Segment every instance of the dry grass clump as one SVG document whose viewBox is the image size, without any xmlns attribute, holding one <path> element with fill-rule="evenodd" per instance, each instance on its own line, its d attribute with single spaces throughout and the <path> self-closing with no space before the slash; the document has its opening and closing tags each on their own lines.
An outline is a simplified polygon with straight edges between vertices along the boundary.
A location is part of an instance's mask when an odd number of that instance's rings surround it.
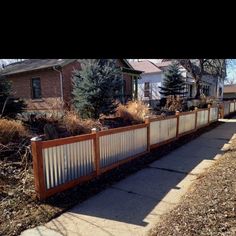
<svg viewBox="0 0 236 236">
<path fill-rule="evenodd" d="M 171 95 L 167 97 L 166 102 L 165 108 L 169 110 L 170 111 L 182 111 L 183 107 L 183 100 L 180 96 L 176 96 L 176 97 L 172 95 Z"/>
<path fill-rule="evenodd" d="M 16 120 L 0 119 L 0 143 L 5 144 L 15 141 L 20 138 L 28 136 L 28 132 L 26 128 L 21 121 Z"/>
<path fill-rule="evenodd" d="M 147 105 L 140 101 L 132 101 L 130 102 L 129 102 L 125 105 L 119 104 L 118 109 L 117 107 L 116 114 L 114 114 L 118 117 L 122 117 L 125 120 L 132 120 L 140 122 L 143 122 L 145 118 L 145 116 L 150 115 L 150 113 L 149 109 Z"/>
<path fill-rule="evenodd" d="M 73 111 L 67 111 L 63 117 L 62 122 L 66 129 L 68 131 L 73 135 L 83 134 L 90 133 L 92 128 L 100 128 L 101 126 L 102 125 L 98 121 L 90 119 L 86 119 L 86 120 L 81 119 L 77 113 Z"/>
</svg>

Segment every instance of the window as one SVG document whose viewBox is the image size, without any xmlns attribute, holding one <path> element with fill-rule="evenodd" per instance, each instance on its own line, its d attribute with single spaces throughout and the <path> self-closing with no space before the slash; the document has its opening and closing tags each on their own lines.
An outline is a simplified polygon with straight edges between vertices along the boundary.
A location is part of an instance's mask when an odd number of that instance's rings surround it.
<svg viewBox="0 0 236 236">
<path fill-rule="evenodd" d="M 193 85 L 189 85 L 189 95 L 192 99 L 193 95 Z"/>
<path fill-rule="evenodd" d="M 209 96 L 210 92 L 210 87 L 206 85 L 204 87 L 203 85 L 202 91 L 204 95 Z"/>
<path fill-rule="evenodd" d="M 41 83 L 40 78 L 32 78 L 32 98 L 35 99 L 40 99 L 41 97 Z"/>
<path fill-rule="evenodd" d="M 220 87 L 219 90 L 219 96 L 222 96 L 222 87 Z"/>
<path fill-rule="evenodd" d="M 144 97 L 150 97 L 150 83 L 149 82 L 145 82 L 144 85 Z"/>
</svg>

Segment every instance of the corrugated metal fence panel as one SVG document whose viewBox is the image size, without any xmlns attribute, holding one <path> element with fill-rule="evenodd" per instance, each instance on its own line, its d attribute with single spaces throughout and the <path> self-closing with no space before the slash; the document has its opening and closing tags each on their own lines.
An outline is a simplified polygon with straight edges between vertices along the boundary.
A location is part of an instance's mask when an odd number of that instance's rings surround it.
<svg viewBox="0 0 236 236">
<path fill-rule="evenodd" d="M 226 102 L 228 103 L 224 103 L 224 115 L 228 115 L 230 110 L 230 103 Z"/>
<path fill-rule="evenodd" d="M 234 103 L 231 102 L 230 105 L 230 113 L 234 112 Z"/>
<path fill-rule="evenodd" d="M 218 108 L 217 107 L 213 107 L 211 108 L 210 109 L 210 121 L 214 121 L 218 119 Z"/>
<path fill-rule="evenodd" d="M 156 121 L 154 121 L 150 123 L 150 143 L 151 145 L 160 143 L 161 142 L 168 140 L 175 137 L 176 135 L 177 122 L 177 118 L 173 118 L 169 119 L 162 120 Z"/>
<path fill-rule="evenodd" d="M 147 127 L 136 129 L 112 134 L 110 134 L 99 137 L 100 153 L 100 166 L 103 167 L 110 165 L 119 161 L 143 152 L 147 150 Z"/>
<path fill-rule="evenodd" d="M 195 129 L 195 113 L 190 113 L 192 114 L 180 115 L 179 120 L 179 134 L 181 134 L 189 131 Z"/>
<path fill-rule="evenodd" d="M 203 111 L 198 111 L 197 114 L 197 127 L 199 127 L 207 124 L 208 122 L 208 110 L 201 110 Z"/>
<path fill-rule="evenodd" d="M 57 186 L 79 178 L 79 177 L 88 175 L 94 171 L 94 164 L 93 166 L 94 158 L 93 139 L 89 140 L 83 141 L 62 145 L 43 149 L 44 173 L 46 188 L 50 189 Z"/>
</svg>

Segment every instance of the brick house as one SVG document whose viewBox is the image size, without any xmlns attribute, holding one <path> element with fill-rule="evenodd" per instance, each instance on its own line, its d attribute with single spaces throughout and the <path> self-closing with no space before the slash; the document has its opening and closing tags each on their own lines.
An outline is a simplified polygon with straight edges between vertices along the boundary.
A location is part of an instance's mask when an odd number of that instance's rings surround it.
<svg viewBox="0 0 236 236">
<path fill-rule="evenodd" d="M 1 75 L 4 76 L 12 82 L 12 92 L 15 97 L 23 98 L 27 103 L 27 110 L 45 110 L 58 109 L 62 101 L 67 105 L 71 104 L 72 81 L 71 79 L 73 71 L 81 68 L 80 62 L 76 59 L 28 59 L 20 62 L 10 64 L 2 70 Z M 123 59 L 117 59 L 117 65 L 121 67 L 124 84 L 122 92 L 122 97 L 121 99 L 123 103 L 128 100 L 137 99 L 137 80 L 142 72 L 140 71 L 134 70 L 127 60 Z"/>
</svg>

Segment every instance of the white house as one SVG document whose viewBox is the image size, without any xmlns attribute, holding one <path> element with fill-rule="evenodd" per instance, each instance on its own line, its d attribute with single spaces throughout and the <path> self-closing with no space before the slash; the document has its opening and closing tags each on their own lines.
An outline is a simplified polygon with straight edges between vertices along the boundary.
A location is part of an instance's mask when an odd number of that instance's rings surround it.
<svg viewBox="0 0 236 236">
<path fill-rule="evenodd" d="M 143 71 L 141 78 L 138 82 L 138 98 L 144 101 L 148 101 L 150 105 L 155 106 L 161 98 L 162 96 L 160 93 L 160 88 L 165 77 L 164 75 L 165 71 L 171 63 L 172 60 L 153 59 L 152 61 L 145 59 L 139 60 L 131 60 L 130 63 L 135 70 Z M 207 96 L 211 96 L 219 99 L 223 99 L 223 86 L 224 78 L 213 78 L 209 76 L 202 77 L 202 92 Z M 189 99 L 194 98 L 196 93 L 196 89 L 195 82 L 183 67 L 179 67 L 185 80 L 186 86 L 186 98 Z"/>
<path fill-rule="evenodd" d="M 144 60 L 142 61 L 130 62 L 133 68 L 140 68 L 137 70 L 144 71 L 141 75 L 141 79 L 138 80 L 138 99 L 143 101 L 147 101 L 151 103 L 152 105 L 161 98 L 159 86 L 163 85 L 162 84 L 163 78 L 163 71 L 157 67 L 154 63 L 148 60 Z"/>
<path fill-rule="evenodd" d="M 160 88 L 162 85 L 163 81 L 165 77 L 164 73 L 167 68 L 171 63 L 171 61 L 165 61 L 157 63 L 152 62 L 154 61 L 146 60 L 141 60 L 139 61 L 132 61 L 129 63 L 133 66 L 131 67 L 144 72 L 141 74 L 141 78 L 142 79 L 138 80 L 138 99 L 144 101 L 148 102 L 151 106 L 156 106 L 162 97 L 160 93 Z M 192 88 L 191 82 L 192 84 L 194 80 L 186 79 L 186 87 L 187 97 L 193 96 L 192 95 Z M 186 78 L 186 71 L 184 68 L 180 68 L 181 71 L 184 78 Z"/>
</svg>

